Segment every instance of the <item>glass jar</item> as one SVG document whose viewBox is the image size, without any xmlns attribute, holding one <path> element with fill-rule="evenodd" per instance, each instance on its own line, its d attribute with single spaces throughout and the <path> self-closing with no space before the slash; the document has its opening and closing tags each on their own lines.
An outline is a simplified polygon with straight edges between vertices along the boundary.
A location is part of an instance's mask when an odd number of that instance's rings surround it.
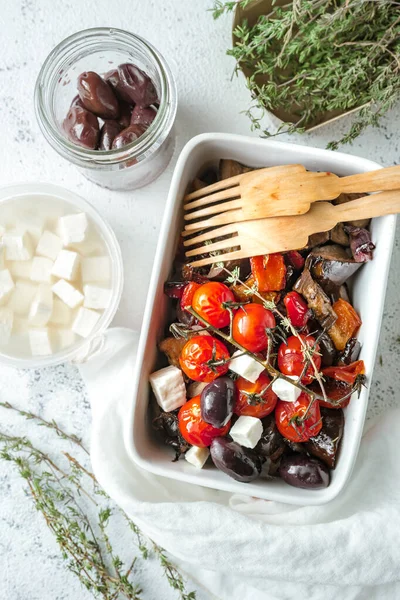
<svg viewBox="0 0 400 600">
<path fill-rule="evenodd" d="M 59 154 L 78 167 L 84 176 L 95 183 L 105 188 L 128 190 L 144 186 L 155 179 L 164 171 L 172 156 L 175 145 L 173 128 L 177 107 L 177 93 L 175 81 L 167 64 L 159 52 L 150 44 L 138 36 L 122 30 L 111 28 L 94 28 L 79 32 L 62 41 L 47 57 L 38 76 L 35 89 L 35 106 L 38 123 L 46 139 Z M 160 103 L 156 117 L 150 126 L 140 138 L 120 149 L 101 151 L 83 148 L 72 143 L 64 134 L 62 124 L 68 112 L 72 100 L 77 94 L 77 78 L 83 71 L 93 71 L 103 74 L 123 63 L 133 63 L 146 72 L 153 82 L 157 90 Z"/>
</svg>

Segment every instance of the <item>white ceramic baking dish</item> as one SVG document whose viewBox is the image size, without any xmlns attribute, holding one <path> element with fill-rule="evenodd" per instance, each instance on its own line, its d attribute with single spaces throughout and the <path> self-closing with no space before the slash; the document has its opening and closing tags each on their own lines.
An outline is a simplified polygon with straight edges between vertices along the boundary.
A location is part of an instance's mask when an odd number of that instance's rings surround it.
<svg viewBox="0 0 400 600">
<path fill-rule="evenodd" d="M 395 215 L 374 219 L 371 225 L 372 238 L 376 246 L 373 260 L 361 268 L 354 279 L 352 294 L 353 302 L 363 321 L 359 336 L 362 347 L 360 358 L 365 362 L 368 386 L 363 389 L 359 398 L 354 397 L 345 412 L 345 427 L 340 456 L 329 487 L 321 490 L 306 490 L 292 487 L 280 480 L 268 481 L 260 479 L 246 484 L 237 482 L 211 465 L 199 470 L 183 460 L 172 462 L 171 450 L 160 443 L 153 435 L 148 409 L 149 401 L 148 375 L 155 369 L 157 357 L 157 342 L 163 337 L 169 301 L 163 293 L 163 285 L 170 275 L 178 237 L 181 230 L 181 201 L 188 184 L 205 164 L 216 163 L 221 158 L 230 158 L 255 167 L 300 163 L 310 170 L 331 171 L 342 176 L 381 168 L 377 163 L 355 156 L 304 146 L 226 134 L 203 134 L 192 139 L 184 148 L 177 162 L 168 197 L 150 284 L 138 352 L 132 405 L 126 423 L 125 440 L 131 457 L 139 466 L 155 474 L 199 485 L 260 498 L 299 505 L 316 505 L 328 502 L 338 495 L 349 479 L 356 459 L 363 428 L 379 335 L 396 222 Z"/>
</svg>

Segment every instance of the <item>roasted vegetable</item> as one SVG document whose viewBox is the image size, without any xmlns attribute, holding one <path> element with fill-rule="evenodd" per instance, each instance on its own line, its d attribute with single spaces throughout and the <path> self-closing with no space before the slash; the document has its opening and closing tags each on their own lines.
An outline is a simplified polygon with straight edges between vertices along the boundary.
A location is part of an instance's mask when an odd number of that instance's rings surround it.
<svg viewBox="0 0 400 600">
<path fill-rule="evenodd" d="M 341 285 L 359 269 L 360 265 L 348 256 L 345 250 L 340 245 L 328 245 L 323 247 L 314 249 L 308 256 L 306 262 L 306 267 L 309 269 L 312 276 L 321 286 L 327 294 L 335 293 L 337 289 Z"/>
<path fill-rule="evenodd" d="M 159 343 L 159 347 L 160 351 L 164 353 L 167 357 L 169 364 L 175 366 L 179 368 L 180 366 L 179 361 L 179 357 L 183 348 L 185 345 L 187 340 L 183 338 L 168 337 Z"/>
<path fill-rule="evenodd" d="M 336 316 L 329 299 L 319 284 L 313 280 L 309 270 L 305 268 L 301 276 L 295 284 L 293 289 L 302 295 L 306 299 L 309 308 L 313 310 L 315 317 L 323 328 L 330 328 L 336 320 Z"/>
<path fill-rule="evenodd" d="M 356 263 L 363 263 L 372 260 L 372 252 L 375 248 L 375 245 L 372 243 L 370 233 L 369 231 L 363 228 L 357 227 L 349 226 L 345 227 L 350 237 L 350 246 L 353 257 Z"/>
<path fill-rule="evenodd" d="M 361 348 L 361 345 L 357 338 L 351 338 L 347 343 L 343 351 L 340 353 L 337 364 L 342 366 L 344 365 L 348 365 L 353 362 L 357 360 L 359 356 Z M 329 364 L 325 366 L 330 366 Z"/>
<path fill-rule="evenodd" d="M 323 461 L 329 468 L 334 469 L 336 462 L 338 452 L 343 434 L 344 424 L 344 415 L 341 409 L 337 410 L 321 407 L 321 414 L 323 422 L 323 426 L 319 433 L 303 444 L 309 453 Z"/>
<path fill-rule="evenodd" d="M 221 159 L 219 165 L 219 179 L 222 180 L 238 175 L 254 170 L 251 168 L 243 165 L 236 161 L 229 159 Z"/>
<path fill-rule="evenodd" d="M 352 306 L 347 301 L 340 299 L 334 303 L 333 308 L 334 311 L 337 316 L 335 323 L 328 329 L 328 333 L 334 343 L 337 350 L 342 351 L 345 347 L 350 338 L 354 337 L 362 323 L 358 315 Z"/>
<path fill-rule="evenodd" d="M 334 379 L 337 381 L 341 381 L 351 385 L 355 383 L 357 376 L 365 374 L 365 366 L 363 360 L 358 360 L 348 365 L 340 366 L 334 366 L 322 369 L 323 375 Z"/>
<path fill-rule="evenodd" d="M 286 282 L 286 267 L 283 255 L 278 253 L 254 257 L 250 258 L 251 271 L 259 292 L 264 292 L 279 291 L 285 288 Z"/>
<path fill-rule="evenodd" d="M 365 193 L 343 193 L 337 198 L 332 203 L 336 205 L 345 203 L 365 196 Z M 347 224 L 352 225 L 356 227 L 366 228 L 369 224 L 371 219 L 362 219 L 360 220 L 348 221 Z"/>
<path fill-rule="evenodd" d="M 184 440 L 179 431 L 178 419 L 177 414 L 170 412 L 161 412 L 153 421 L 153 426 L 156 431 L 158 431 L 163 440 L 164 444 L 172 447 L 175 451 L 175 457 L 172 462 L 177 461 L 180 457 L 183 454 L 190 448 L 189 444 Z"/>
<path fill-rule="evenodd" d="M 349 246 L 349 237 L 346 232 L 345 227 L 343 223 L 338 223 L 329 233 L 330 240 L 335 244 L 339 244 L 343 246 Z"/>
<path fill-rule="evenodd" d="M 323 232 L 314 234 L 310 236 L 309 237 L 308 242 L 306 248 L 312 249 L 316 246 L 322 245 L 323 244 L 329 241 L 329 231 L 325 232 Z"/>
<path fill-rule="evenodd" d="M 241 280 L 245 280 L 249 275 L 251 270 L 250 267 L 250 262 L 248 258 L 239 260 L 231 261 L 227 261 L 222 265 L 218 263 L 212 265 L 208 274 L 207 275 L 208 279 L 212 280 L 225 281 L 228 276 L 226 270 L 231 271 L 235 268 L 239 268 L 239 276 Z"/>
</svg>

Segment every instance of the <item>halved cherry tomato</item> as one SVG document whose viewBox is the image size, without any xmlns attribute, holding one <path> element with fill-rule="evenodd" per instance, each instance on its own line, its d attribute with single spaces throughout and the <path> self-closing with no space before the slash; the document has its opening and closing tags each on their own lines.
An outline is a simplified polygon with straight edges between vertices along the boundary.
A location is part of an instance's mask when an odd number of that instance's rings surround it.
<svg viewBox="0 0 400 600">
<path fill-rule="evenodd" d="M 251 257 L 250 260 L 252 274 L 256 282 L 259 293 L 260 292 L 278 291 L 283 289 L 286 284 L 286 268 L 283 255 L 279 253 L 274 253 L 261 256 Z"/>
<path fill-rule="evenodd" d="M 327 367 L 322 370 L 322 373 L 327 377 L 333 378 L 334 380 L 344 382 L 348 384 L 353 385 L 358 375 L 365 374 L 365 366 L 363 360 L 359 360 L 354 362 L 349 365 L 341 366 L 337 366 Z"/>
<path fill-rule="evenodd" d="M 259 352 L 268 348 L 268 336 L 266 330 L 275 328 L 276 323 L 275 318 L 272 312 L 266 309 L 261 305 L 254 303 L 250 303 L 239 308 L 234 316 L 233 323 L 233 338 L 245 348 L 251 352 Z"/>
<path fill-rule="evenodd" d="M 256 383 L 252 383 L 241 377 L 236 380 L 236 387 L 238 391 L 237 399 L 234 408 L 234 413 L 238 415 L 251 416 L 256 417 L 261 419 L 271 413 L 274 409 L 278 399 L 277 395 L 273 392 L 271 387 L 267 390 L 263 392 L 270 382 L 270 378 L 265 373 L 261 373 Z"/>
<path fill-rule="evenodd" d="M 290 402 L 278 401 L 275 410 L 275 417 L 277 428 L 283 437 L 294 442 L 304 442 L 318 434 L 322 427 L 322 420 L 318 401 L 312 401 L 310 396 L 303 392 L 295 402 Z"/>
<path fill-rule="evenodd" d="M 202 285 L 194 292 L 192 303 L 192 307 L 205 321 L 215 327 L 220 328 L 228 326 L 230 322 L 230 312 L 224 307 L 224 303 L 235 303 L 235 298 L 233 293 L 225 284 L 213 281 Z"/>
<path fill-rule="evenodd" d="M 201 284 L 198 283 L 194 281 L 190 281 L 186 286 L 183 291 L 182 297 L 181 298 L 180 303 L 182 310 L 185 310 L 187 306 L 191 307 L 194 294 L 195 293 L 197 289 L 201 287 Z"/>
<path fill-rule="evenodd" d="M 301 328 L 305 326 L 310 317 L 310 311 L 307 304 L 300 294 L 295 291 L 291 291 L 284 297 L 283 301 L 287 311 L 287 315 L 293 326 Z"/>
<path fill-rule="evenodd" d="M 182 436 L 189 444 L 200 447 L 208 447 L 215 437 L 224 436 L 228 433 L 231 424 L 230 420 L 223 428 L 217 428 L 207 423 L 201 417 L 200 394 L 185 403 L 180 409 L 178 415 L 178 419 L 179 429 Z"/>
<path fill-rule="evenodd" d="M 308 347 L 313 348 L 315 344 L 315 340 L 312 336 L 308 335 L 299 334 L 299 336 L 291 336 L 287 338 L 287 343 L 282 343 L 279 348 L 278 353 L 278 367 L 281 373 L 292 376 L 300 376 L 303 370 L 305 363 L 302 347 L 299 337 L 301 338 Z M 300 381 L 305 385 L 310 384 L 314 378 L 314 368 L 310 363 L 305 374 Z M 318 343 L 312 358 L 318 371 L 321 365 L 321 357 L 318 353 L 319 349 Z"/>
<path fill-rule="evenodd" d="M 213 336 L 206 335 L 202 336 L 198 335 L 191 338 L 185 345 L 182 350 L 179 361 L 182 370 L 189 378 L 195 381 L 207 382 L 208 383 L 227 372 L 230 355 L 228 350 L 224 344 Z"/>
</svg>

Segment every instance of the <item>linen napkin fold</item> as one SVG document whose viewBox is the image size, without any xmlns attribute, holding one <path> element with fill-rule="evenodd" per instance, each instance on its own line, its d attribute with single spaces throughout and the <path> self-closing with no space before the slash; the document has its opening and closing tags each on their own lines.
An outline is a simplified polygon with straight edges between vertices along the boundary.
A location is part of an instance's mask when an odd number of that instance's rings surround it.
<svg viewBox="0 0 400 600">
<path fill-rule="evenodd" d="M 398 433 L 400 425 L 400 409 L 387 412 L 364 434 L 356 466 L 347 488 L 329 504 L 310 507 L 291 506 L 190 485 L 153 475 L 137 467 L 129 457 L 123 441 L 123 427 L 132 397 L 133 373 L 138 337 L 137 333 L 127 329 L 112 329 L 107 332 L 101 352 L 79 367 L 88 391 L 93 414 L 91 449 L 92 465 L 97 478 L 107 492 L 151 538 L 168 551 L 185 572 L 207 590 L 208 597 L 224 600 L 338 600 L 393 600 L 400 597 L 400 466 L 398 450 Z"/>
</svg>

